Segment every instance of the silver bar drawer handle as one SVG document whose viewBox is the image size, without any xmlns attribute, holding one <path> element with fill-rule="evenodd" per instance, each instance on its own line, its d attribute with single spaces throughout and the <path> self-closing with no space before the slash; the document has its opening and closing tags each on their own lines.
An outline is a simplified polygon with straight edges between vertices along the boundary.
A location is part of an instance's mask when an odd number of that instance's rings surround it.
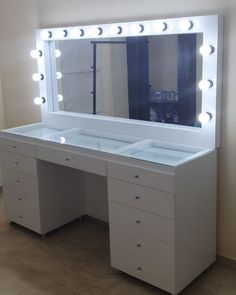
<svg viewBox="0 0 236 295">
<path fill-rule="evenodd" d="M 141 244 L 137 244 L 137 248 L 141 248 L 143 246 Z"/>
<path fill-rule="evenodd" d="M 136 220 L 136 224 L 140 224 L 142 222 L 140 220 Z"/>
<path fill-rule="evenodd" d="M 142 267 L 137 267 L 138 272 L 139 271 L 142 271 Z"/>
<path fill-rule="evenodd" d="M 135 196 L 135 200 L 140 200 L 140 196 Z"/>
<path fill-rule="evenodd" d="M 139 179 L 140 176 L 137 174 L 135 174 L 134 177 L 135 179 Z"/>
</svg>

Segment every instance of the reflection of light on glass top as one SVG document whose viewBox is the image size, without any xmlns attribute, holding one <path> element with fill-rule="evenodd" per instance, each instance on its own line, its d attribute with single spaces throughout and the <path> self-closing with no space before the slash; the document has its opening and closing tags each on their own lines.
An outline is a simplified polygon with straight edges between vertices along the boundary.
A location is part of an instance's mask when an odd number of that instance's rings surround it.
<svg viewBox="0 0 236 295">
<path fill-rule="evenodd" d="M 137 141 L 131 137 L 121 136 L 115 136 L 111 134 L 107 134 L 102 132 L 91 131 L 79 130 L 75 130 L 73 131 L 63 132 L 59 134 L 54 134 L 46 139 L 53 141 L 58 142 L 62 144 L 66 144 L 79 147 L 92 149 L 95 150 L 107 152 L 113 152 L 125 146 L 133 143 Z"/>
<path fill-rule="evenodd" d="M 62 130 L 55 128 L 42 124 L 34 124 L 30 125 L 21 127 L 13 128 L 7 130 L 8 132 L 23 135 L 29 137 L 43 139 L 45 139 L 50 135 L 57 133 L 62 132 Z"/>
<path fill-rule="evenodd" d="M 150 142 L 148 143 L 150 144 L 139 144 L 132 146 L 125 151 L 121 153 L 122 155 L 127 156 L 138 159 L 147 161 L 154 162 L 167 165 L 174 166 L 178 165 L 181 162 L 191 157 L 199 151 L 198 149 L 194 151 L 195 150 L 183 150 L 176 148 L 172 148 L 164 146 L 159 146 L 158 143 Z"/>
</svg>

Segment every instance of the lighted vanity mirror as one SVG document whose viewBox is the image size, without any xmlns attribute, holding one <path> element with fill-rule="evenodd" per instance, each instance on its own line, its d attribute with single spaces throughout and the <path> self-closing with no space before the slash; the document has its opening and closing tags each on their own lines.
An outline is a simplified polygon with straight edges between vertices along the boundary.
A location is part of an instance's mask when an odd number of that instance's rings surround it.
<svg viewBox="0 0 236 295">
<path fill-rule="evenodd" d="M 198 116 L 201 112 L 202 93 L 198 86 L 202 78 L 202 55 L 198 52 L 203 42 L 203 33 L 187 34 L 154 35 L 150 36 L 73 40 L 63 40 L 55 41 L 55 48 L 51 47 L 53 51 L 51 55 L 55 57 L 54 50 L 61 52 L 60 58 L 56 58 L 56 69 L 53 73 L 55 80 L 57 74 L 57 91 L 59 95 L 59 110 L 63 111 L 90 114 L 158 122 L 178 124 L 199 127 Z"/>
</svg>

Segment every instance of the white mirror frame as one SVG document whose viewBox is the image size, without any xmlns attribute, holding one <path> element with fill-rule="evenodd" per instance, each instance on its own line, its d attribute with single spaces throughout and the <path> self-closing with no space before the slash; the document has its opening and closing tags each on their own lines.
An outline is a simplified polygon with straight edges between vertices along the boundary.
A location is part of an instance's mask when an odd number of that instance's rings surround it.
<svg viewBox="0 0 236 295">
<path fill-rule="evenodd" d="M 38 62 L 38 73 L 43 74 L 44 79 L 39 81 L 40 97 L 45 98 L 45 102 L 41 104 L 42 120 L 44 123 L 69 128 L 82 128 L 105 131 L 115 133 L 120 133 L 148 138 L 169 142 L 208 148 L 215 148 L 220 146 L 220 107 L 222 72 L 222 48 L 223 22 L 222 17 L 215 15 L 202 16 L 179 18 L 142 21 L 123 23 L 104 24 L 94 25 L 59 28 L 43 29 L 36 32 L 37 51 L 43 55 L 37 58 Z M 202 92 L 202 113 L 211 114 L 211 120 L 207 123 L 203 123 L 201 128 L 182 126 L 178 125 L 134 120 L 95 115 L 54 111 L 59 109 L 57 99 L 52 97 L 56 86 L 51 77 L 51 70 L 56 71 L 55 63 L 51 61 L 50 54 L 50 47 L 54 45 L 54 40 L 86 39 L 99 38 L 154 35 L 181 34 L 196 33 L 203 33 L 203 45 L 210 45 L 213 50 L 209 55 L 203 56 L 203 67 L 202 80 L 209 80 L 213 83 L 212 87 L 207 90 Z M 118 34 L 119 29 L 122 28 L 122 32 Z M 78 35 L 83 32 L 83 36 Z M 98 34 L 102 31 L 101 35 Z"/>
</svg>

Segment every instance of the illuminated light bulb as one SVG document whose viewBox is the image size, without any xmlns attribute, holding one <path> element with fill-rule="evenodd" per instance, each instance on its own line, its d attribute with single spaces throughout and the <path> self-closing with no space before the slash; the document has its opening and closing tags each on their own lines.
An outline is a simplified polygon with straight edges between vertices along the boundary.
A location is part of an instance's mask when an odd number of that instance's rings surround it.
<svg viewBox="0 0 236 295">
<path fill-rule="evenodd" d="M 182 19 L 184 20 L 181 20 L 179 24 L 179 28 L 183 31 L 187 31 L 191 29 L 193 27 L 193 23 L 192 21 L 187 19 Z"/>
<path fill-rule="evenodd" d="M 201 80 L 199 83 L 199 87 L 202 91 L 206 91 L 213 86 L 213 81 L 209 80 Z"/>
<path fill-rule="evenodd" d="M 61 72 L 57 72 L 56 75 L 56 76 L 58 80 L 62 78 L 63 76 Z"/>
<path fill-rule="evenodd" d="M 45 39 L 43 40 L 48 39 L 52 38 L 52 32 L 47 30 L 42 30 L 44 31 L 41 31 L 40 35 L 42 39 Z"/>
<path fill-rule="evenodd" d="M 58 94 L 58 102 L 62 102 L 64 98 L 63 97 L 61 94 Z"/>
<path fill-rule="evenodd" d="M 113 25 L 109 28 L 109 31 L 112 36 L 113 35 L 118 35 L 122 33 L 122 27 L 121 26 Z"/>
<path fill-rule="evenodd" d="M 92 37 L 96 37 L 101 34 L 101 28 L 96 27 L 92 27 L 89 32 L 89 35 Z"/>
<path fill-rule="evenodd" d="M 144 30 L 144 26 L 140 24 L 133 24 L 131 27 L 131 31 L 133 35 L 136 35 L 142 33 Z"/>
<path fill-rule="evenodd" d="M 54 31 L 54 35 L 53 33 L 55 39 L 62 39 L 68 36 L 68 31 L 64 29 L 58 29 Z"/>
<path fill-rule="evenodd" d="M 59 49 L 55 49 L 55 57 L 58 58 L 61 56 L 61 51 Z"/>
<path fill-rule="evenodd" d="M 44 79 L 44 75 L 43 74 L 35 73 L 32 75 L 32 79 L 36 82 L 38 82 Z"/>
<path fill-rule="evenodd" d="M 40 57 L 42 57 L 43 54 L 41 50 L 32 50 L 30 54 L 32 58 L 36 59 Z"/>
<path fill-rule="evenodd" d="M 64 137 L 60 137 L 60 143 L 63 144 L 66 142 L 66 138 Z"/>
<path fill-rule="evenodd" d="M 215 50 L 213 46 L 211 45 L 205 44 L 201 46 L 199 50 L 201 54 L 201 55 L 206 56 L 210 55 L 215 52 L 213 51 Z"/>
<path fill-rule="evenodd" d="M 157 21 L 154 25 L 154 31 L 157 32 L 162 32 L 166 30 L 167 28 L 167 23 L 161 21 Z"/>
<path fill-rule="evenodd" d="M 208 112 L 204 113 L 202 113 L 198 116 L 199 122 L 203 124 L 207 124 L 212 118 L 212 114 Z"/>
<path fill-rule="evenodd" d="M 41 105 L 46 102 L 45 98 L 43 97 L 38 97 L 34 98 L 34 104 L 39 105 Z"/>
</svg>

